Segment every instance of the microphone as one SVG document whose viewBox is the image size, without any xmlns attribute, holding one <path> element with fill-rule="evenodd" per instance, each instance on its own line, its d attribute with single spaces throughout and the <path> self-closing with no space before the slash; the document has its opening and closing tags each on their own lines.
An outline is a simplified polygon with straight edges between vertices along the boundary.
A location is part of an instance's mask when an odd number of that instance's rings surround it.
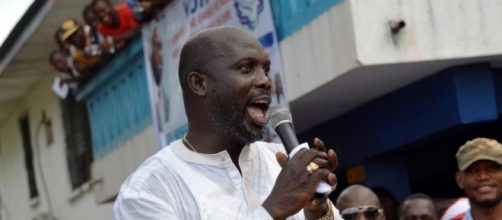
<svg viewBox="0 0 502 220">
<path fill-rule="evenodd" d="M 267 113 L 269 116 L 269 123 L 274 129 L 279 136 L 289 155 L 289 157 L 293 157 L 300 149 L 309 149 L 307 142 L 299 145 L 293 126 L 292 117 L 290 111 L 287 107 L 278 105 L 270 107 Z M 317 187 L 316 192 L 316 197 L 320 197 L 327 196 L 332 192 L 332 187 L 324 181 L 321 181 Z"/>
<path fill-rule="evenodd" d="M 276 106 L 271 106 L 268 111 L 269 119 L 269 123 L 274 129 L 280 138 L 282 142 L 285 147 L 288 154 L 290 154 L 293 149 L 300 145 L 299 144 L 294 129 L 292 120 L 292 116 L 289 109 L 284 106 L 278 105 Z"/>
</svg>

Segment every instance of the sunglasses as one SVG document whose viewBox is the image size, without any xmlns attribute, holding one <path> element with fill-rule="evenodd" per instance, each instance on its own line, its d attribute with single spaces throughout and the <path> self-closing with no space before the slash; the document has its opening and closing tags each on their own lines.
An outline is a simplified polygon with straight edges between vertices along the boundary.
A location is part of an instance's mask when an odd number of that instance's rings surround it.
<svg viewBox="0 0 502 220">
<path fill-rule="evenodd" d="M 354 220 L 361 214 L 363 214 L 366 218 L 367 219 L 372 220 L 377 219 L 380 213 L 382 213 L 382 210 L 376 207 L 372 206 L 365 206 L 367 207 L 357 208 L 348 208 L 343 210 L 341 214 L 343 219 L 346 220 Z"/>
</svg>

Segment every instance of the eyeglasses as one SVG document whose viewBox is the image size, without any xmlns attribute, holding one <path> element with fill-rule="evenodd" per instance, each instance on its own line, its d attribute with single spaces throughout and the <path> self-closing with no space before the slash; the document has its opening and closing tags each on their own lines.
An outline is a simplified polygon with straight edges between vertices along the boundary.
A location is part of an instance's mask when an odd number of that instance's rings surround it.
<svg viewBox="0 0 502 220">
<path fill-rule="evenodd" d="M 365 206 L 367 207 L 357 208 L 348 208 L 343 210 L 341 214 L 344 220 L 355 220 L 360 214 L 364 214 L 365 218 L 371 220 L 377 219 L 380 213 L 382 213 L 382 209 L 372 206 Z"/>
</svg>

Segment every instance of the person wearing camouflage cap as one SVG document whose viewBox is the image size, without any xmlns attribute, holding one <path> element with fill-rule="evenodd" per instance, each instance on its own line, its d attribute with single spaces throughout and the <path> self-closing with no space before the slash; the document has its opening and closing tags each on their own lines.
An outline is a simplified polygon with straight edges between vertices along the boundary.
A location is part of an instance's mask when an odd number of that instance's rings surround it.
<svg viewBox="0 0 502 220">
<path fill-rule="evenodd" d="M 476 138 L 467 142 L 458 149 L 456 156 L 459 170 L 456 175 L 456 181 L 459 187 L 465 191 L 466 195 L 469 199 L 471 209 L 465 213 L 464 220 L 479 219 L 502 219 L 502 146 L 498 141 L 487 138 Z"/>
</svg>

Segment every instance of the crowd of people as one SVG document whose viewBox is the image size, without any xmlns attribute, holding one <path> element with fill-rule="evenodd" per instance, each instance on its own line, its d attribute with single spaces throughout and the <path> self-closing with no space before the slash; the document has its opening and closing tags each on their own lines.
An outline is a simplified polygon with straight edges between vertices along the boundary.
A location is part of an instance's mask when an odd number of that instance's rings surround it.
<svg viewBox="0 0 502 220">
<path fill-rule="evenodd" d="M 379 195 L 371 189 L 361 185 L 352 185 L 342 191 L 336 202 L 338 208 L 344 220 L 380 219 L 393 220 L 447 220 L 502 219 L 502 145 L 497 141 L 493 139 L 483 138 L 477 138 L 467 142 L 458 149 L 456 156 L 459 170 L 456 175 L 456 180 L 458 187 L 465 191 L 466 197 L 443 201 L 435 201 L 427 195 L 422 193 L 417 193 L 410 195 L 400 204 L 391 196 L 391 205 L 386 205 L 384 201 L 388 201 L 388 195 Z"/>
<path fill-rule="evenodd" d="M 122 48 L 135 37 L 140 33 L 141 24 L 152 20 L 160 13 L 163 8 L 169 4 L 172 0 L 127 0 L 125 3 L 115 4 L 108 0 L 92 0 L 89 4 L 85 6 L 82 12 L 83 23 L 74 18 L 70 18 L 63 20 L 55 32 L 55 38 L 58 48 L 53 50 L 49 56 L 50 63 L 59 73 L 60 84 L 67 84 L 70 88 L 75 89 L 86 80 L 93 76 L 103 63 L 107 59 Z"/>
<path fill-rule="evenodd" d="M 437 210 L 432 199 L 427 195 L 420 193 L 413 194 L 407 197 L 400 205 L 395 199 L 391 206 L 385 206 L 381 196 L 380 198 L 372 189 L 365 186 L 355 184 L 357 185 L 352 185 L 343 190 L 337 200 L 336 205 L 339 209 L 343 219 L 346 220 L 359 220 L 363 219 L 372 220 L 422 220 L 438 220 L 444 218 L 438 218 L 443 214 L 441 210 Z"/>
</svg>

